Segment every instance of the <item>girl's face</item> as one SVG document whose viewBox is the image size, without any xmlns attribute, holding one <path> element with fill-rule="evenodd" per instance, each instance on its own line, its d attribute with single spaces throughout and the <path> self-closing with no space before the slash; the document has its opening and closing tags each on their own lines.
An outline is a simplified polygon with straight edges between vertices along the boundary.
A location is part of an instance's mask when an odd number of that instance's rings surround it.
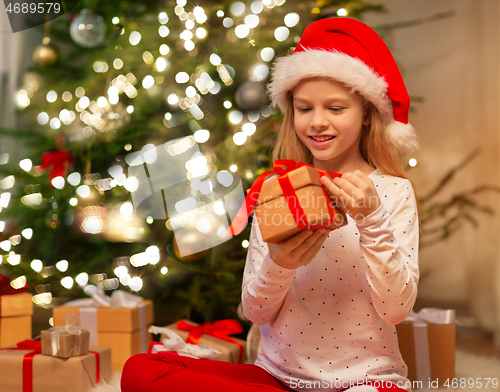
<svg viewBox="0 0 500 392">
<path fill-rule="evenodd" d="M 297 136 L 313 155 L 313 166 L 320 168 L 335 171 L 342 173 L 364 168 L 367 164 L 363 159 L 359 151 L 359 145 L 362 126 L 369 123 L 364 118 L 365 109 L 363 100 L 359 94 L 353 93 L 342 84 L 336 81 L 328 79 L 318 79 L 305 79 L 295 86 L 293 92 L 294 125 Z"/>
</svg>

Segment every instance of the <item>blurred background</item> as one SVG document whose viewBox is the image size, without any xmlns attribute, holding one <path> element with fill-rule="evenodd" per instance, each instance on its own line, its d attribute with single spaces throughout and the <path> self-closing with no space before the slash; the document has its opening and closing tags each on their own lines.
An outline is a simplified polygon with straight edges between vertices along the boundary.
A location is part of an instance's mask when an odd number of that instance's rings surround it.
<svg viewBox="0 0 500 392">
<path fill-rule="evenodd" d="M 500 343 L 500 272 L 499 221 L 500 81 L 498 66 L 500 59 L 500 4 L 494 0 L 465 0 L 293 1 L 289 0 L 209 1 L 86 1 L 75 2 L 67 14 L 39 26 L 12 33 L 6 11 L 0 7 L 0 272 L 21 285 L 29 284 L 41 328 L 46 328 L 52 306 L 68 300 L 85 297 L 85 286 L 101 286 L 108 295 L 115 289 L 126 290 L 154 300 L 156 324 L 165 325 L 185 317 L 197 322 L 236 317 L 249 230 L 212 249 L 182 258 L 178 245 L 194 248 L 199 238 L 197 227 L 186 227 L 174 235 L 169 219 L 140 218 L 134 214 L 131 195 L 137 182 L 127 175 L 134 153 L 189 135 L 199 144 L 206 166 L 213 172 L 227 170 L 239 176 L 245 189 L 270 166 L 268 155 L 282 115 L 270 106 L 265 90 L 273 60 L 292 51 L 307 23 L 326 17 L 355 17 L 372 26 L 388 44 L 400 68 L 412 101 L 410 120 L 420 138 L 421 150 L 404 158 L 420 203 L 421 235 L 421 279 L 416 309 L 427 306 L 456 309 L 462 323 L 485 333 L 490 342 Z"/>
</svg>

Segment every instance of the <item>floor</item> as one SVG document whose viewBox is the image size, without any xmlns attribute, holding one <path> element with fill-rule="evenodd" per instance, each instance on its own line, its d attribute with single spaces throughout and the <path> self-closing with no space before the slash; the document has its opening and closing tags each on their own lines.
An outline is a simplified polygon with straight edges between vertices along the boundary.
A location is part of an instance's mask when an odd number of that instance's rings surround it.
<svg viewBox="0 0 500 392">
<path fill-rule="evenodd" d="M 493 336 L 491 333 L 485 332 L 475 328 L 468 328 L 457 326 L 456 345 L 457 349 L 458 349 L 480 355 L 493 356 L 500 358 L 500 346 L 495 346 L 493 340 Z"/>
</svg>

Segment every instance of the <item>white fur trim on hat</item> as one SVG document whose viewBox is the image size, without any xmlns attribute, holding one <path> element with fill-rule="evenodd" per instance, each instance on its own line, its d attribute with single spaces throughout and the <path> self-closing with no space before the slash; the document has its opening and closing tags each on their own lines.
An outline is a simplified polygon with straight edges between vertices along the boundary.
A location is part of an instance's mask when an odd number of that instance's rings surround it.
<svg viewBox="0 0 500 392">
<path fill-rule="evenodd" d="M 343 83 L 348 87 L 357 92 L 376 107 L 389 133 L 389 137 L 399 151 L 404 152 L 412 152 L 418 148 L 417 136 L 413 127 L 409 124 L 403 124 L 394 120 L 391 102 L 387 95 L 387 82 L 362 61 L 341 52 L 316 49 L 306 49 L 288 56 L 277 59 L 273 68 L 272 79 L 268 86 L 268 91 L 274 105 L 279 107 L 284 114 L 287 109 L 287 94 L 303 79 L 318 77 L 328 77 Z"/>
<path fill-rule="evenodd" d="M 289 56 L 277 59 L 274 66 L 272 80 L 268 87 L 273 103 L 279 106 L 282 112 L 286 112 L 287 93 L 303 79 L 317 77 L 329 77 L 343 83 L 359 93 L 376 107 L 383 117 L 392 117 L 390 102 L 386 94 L 387 84 L 383 77 L 378 76 L 362 61 L 340 52 L 314 49 L 307 49 Z"/>
</svg>

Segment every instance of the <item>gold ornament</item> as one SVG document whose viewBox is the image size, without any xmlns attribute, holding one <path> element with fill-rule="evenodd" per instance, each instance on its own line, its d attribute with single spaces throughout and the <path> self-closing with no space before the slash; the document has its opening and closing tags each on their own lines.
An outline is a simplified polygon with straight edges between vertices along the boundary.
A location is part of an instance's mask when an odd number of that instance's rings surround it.
<svg viewBox="0 0 500 392">
<path fill-rule="evenodd" d="M 34 51 L 32 57 L 34 62 L 38 65 L 42 67 L 48 67 L 53 65 L 57 63 L 60 57 L 59 49 L 54 45 L 50 43 L 50 37 L 45 37 L 40 45 L 37 46 Z"/>
<path fill-rule="evenodd" d="M 175 232 L 175 237 L 173 241 L 173 250 L 175 255 L 181 260 L 185 262 L 190 262 L 197 261 L 203 258 L 208 253 L 208 249 L 202 250 L 204 251 L 195 252 L 195 250 L 199 249 L 200 244 L 206 241 L 202 233 L 195 229 L 182 229 Z M 185 255 L 181 256 L 178 245 L 179 243 Z"/>
</svg>

